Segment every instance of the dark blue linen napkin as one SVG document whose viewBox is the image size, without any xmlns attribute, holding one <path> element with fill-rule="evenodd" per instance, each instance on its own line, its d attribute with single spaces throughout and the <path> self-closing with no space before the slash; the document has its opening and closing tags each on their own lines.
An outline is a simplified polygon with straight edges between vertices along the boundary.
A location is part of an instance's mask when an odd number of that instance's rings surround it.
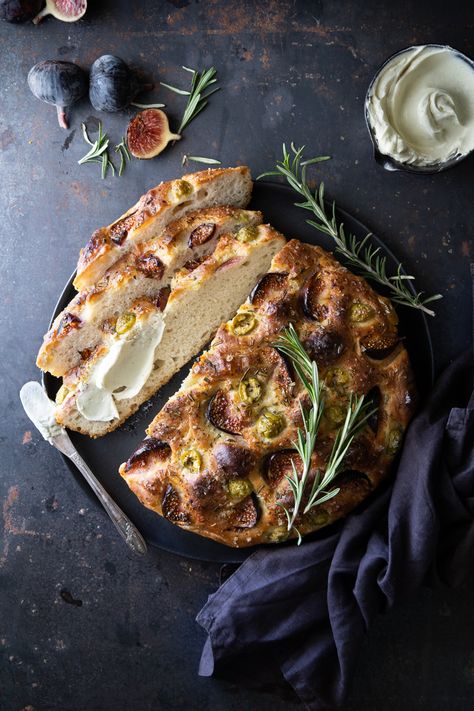
<svg viewBox="0 0 474 711">
<path fill-rule="evenodd" d="M 397 473 L 393 483 L 317 540 L 296 545 L 262 549 L 251 555 L 210 598 L 197 617 L 197 621 L 208 633 L 199 670 L 201 676 L 223 673 L 228 677 L 241 678 L 255 670 L 260 677 L 275 676 L 279 669 L 309 710 L 320 711 L 338 708 L 346 696 L 364 638 L 374 617 L 413 595 L 422 584 L 459 584 L 474 567 L 474 359 L 471 351 L 457 359 L 442 375 L 425 407 L 412 422 L 406 437 Z"/>
</svg>

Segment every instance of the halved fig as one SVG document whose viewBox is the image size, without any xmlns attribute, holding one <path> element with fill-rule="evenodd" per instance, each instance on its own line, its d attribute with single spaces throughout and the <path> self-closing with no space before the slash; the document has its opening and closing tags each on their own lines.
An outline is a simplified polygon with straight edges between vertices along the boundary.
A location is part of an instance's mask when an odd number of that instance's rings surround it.
<svg viewBox="0 0 474 711">
<path fill-rule="evenodd" d="M 188 523 L 190 519 L 188 514 L 183 511 L 181 505 L 181 501 L 179 495 L 170 483 L 164 494 L 162 501 L 162 513 L 165 518 L 174 523 Z"/>
<path fill-rule="evenodd" d="M 398 335 L 394 332 L 386 332 L 384 333 L 374 333 L 366 336 L 360 340 L 361 347 L 365 355 L 375 360 L 383 360 L 389 357 L 395 350 L 399 344 Z"/>
<path fill-rule="evenodd" d="M 318 328 L 310 334 L 303 344 L 311 359 L 316 361 L 319 366 L 325 366 L 330 365 L 337 361 L 344 352 L 346 347 L 345 340 L 342 334 L 336 331 L 322 328 Z"/>
<path fill-rule="evenodd" d="M 139 112 L 130 122 L 127 128 L 126 139 L 129 151 L 137 158 L 142 159 L 149 159 L 154 157 L 163 151 L 171 140 L 179 140 L 181 136 L 170 132 L 169 127 L 168 119 L 165 113 L 159 109 L 150 108 Z"/>
<path fill-rule="evenodd" d="M 161 461 L 165 461 L 171 454 L 171 448 L 167 443 L 153 437 L 147 436 L 136 450 L 127 461 L 125 467 L 126 472 L 130 470 L 132 466 L 137 465 L 142 466 L 146 465 L 151 454 L 155 455 L 155 458 Z"/>
<path fill-rule="evenodd" d="M 261 278 L 253 289 L 249 296 L 249 302 L 258 308 L 264 304 L 269 302 L 271 298 L 281 298 L 281 290 L 285 283 L 288 275 L 287 273 L 279 272 L 272 272 L 266 274 Z"/>
<path fill-rule="evenodd" d="M 215 445 L 212 451 L 218 466 L 227 476 L 237 478 L 246 477 L 252 468 L 254 463 L 254 458 L 250 450 L 235 443 L 231 442 L 222 442 Z"/>
<path fill-rule="evenodd" d="M 216 228 L 216 223 L 203 223 L 194 229 L 191 233 L 189 237 L 188 246 L 193 249 L 204 244 L 210 240 L 213 236 L 215 232 Z"/>
<path fill-rule="evenodd" d="M 367 423 L 374 433 L 375 435 L 378 430 L 380 415 L 380 406 L 382 399 L 380 390 L 378 386 L 374 386 L 365 396 L 365 402 L 370 410 L 377 409 L 368 419 Z"/>
<path fill-rule="evenodd" d="M 232 414 L 230 410 L 230 405 L 226 396 L 221 390 L 218 390 L 209 402 L 206 414 L 208 419 L 214 427 L 229 434 L 236 435 L 240 434 L 242 424 L 238 417 Z"/>
<path fill-rule="evenodd" d="M 128 235 L 129 231 L 136 226 L 135 212 L 130 214 L 114 223 L 110 228 L 109 232 L 111 240 L 117 245 L 120 246 L 122 245 Z"/>
<path fill-rule="evenodd" d="M 66 22 L 73 22 L 80 19 L 86 13 L 87 7 L 87 0 L 46 0 L 46 5 L 33 20 L 33 24 L 38 24 L 46 15 L 51 15 L 60 20 Z"/>
<path fill-rule="evenodd" d="M 373 487 L 371 482 L 367 475 L 360 471 L 352 469 L 347 469 L 340 473 L 333 481 L 333 486 L 343 489 L 347 494 L 348 490 L 353 492 L 357 491 L 364 492 L 370 491 Z"/>
<path fill-rule="evenodd" d="M 284 449 L 273 453 L 264 459 L 263 470 L 263 475 L 266 481 L 272 486 L 277 486 L 284 477 L 292 474 L 292 461 L 296 467 L 297 471 L 301 471 L 302 461 L 296 450 L 288 449 Z"/>
<path fill-rule="evenodd" d="M 57 335 L 65 335 L 72 330 L 77 329 L 81 327 L 82 323 L 81 319 L 76 315 L 69 312 L 66 312 L 62 318 L 57 329 Z"/>
<path fill-rule="evenodd" d="M 160 311 L 164 311 L 165 307 L 166 307 L 171 290 L 169 286 L 167 287 L 162 287 L 159 292 L 158 296 L 156 300 L 156 304 Z"/>
<path fill-rule="evenodd" d="M 255 494 L 251 494 L 235 506 L 232 511 L 231 517 L 229 522 L 232 527 L 242 529 L 253 528 L 257 523 L 259 516 L 259 509 L 258 500 Z"/>
<path fill-rule="evenodd" d="M 161 278 L 163 274 L 164 270 L 164 264 L 156 255 L 151 252 L 147 252 L 140 256 L 138 260 L 137 265 L 140 271 L 145 274 L 145 276 L 152 278 Z"/>
<path fill-rule="evenodd" d="M 309 318 L 313 320 L 320 321 L 324 319 L 328 312 L 328 307 L 324 304 L 319 304 L 319 299 L 324 288 L 322 278 L 319 272 L 315 272 L 307 281 L 304 287 L 302 297 L 302 306 L 304 314 Z"/>
</svg>

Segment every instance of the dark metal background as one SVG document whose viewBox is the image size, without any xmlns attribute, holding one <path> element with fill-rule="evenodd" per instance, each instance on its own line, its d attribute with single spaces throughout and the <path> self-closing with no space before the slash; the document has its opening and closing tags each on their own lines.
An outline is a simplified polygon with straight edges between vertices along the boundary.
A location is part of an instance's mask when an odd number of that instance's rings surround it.
<svg viewBox="0 0 474 711">
<path fill-rule="evenodd" d="M 204 637 L 193 616 L 218 583 L 219 568 L 154 550 L 144 562 L 131 557 L 99 509 L 90 503 L 53 450 L 31 428 L 19 406 L 18 391 L 24 380 L 39 377 L 33 361 L 53 306 L 74 265 L 80 247 L 95 228 L 114 219 L 151 185 L 180 174 L 182 153 L 219 157 L 224 164 L 249 163 L 255 175 L 272 165 L 284 139 L 307 144 L 312 152 L 328 153 L 334 158 L 319 169 L 331 197 L 373 229 L 406 265 L 427 292 L 440 291 L 445 295 L 432 326 L 438 369 L 469 344 L 471 318 L 468 267 L 473 251 L 472 205 L 474 160 L 434 177 L 385 172 L 374 163 L 363 117 L 363 98 L 374 71 L 389 54 L 412 43 L 445 42 L 470 55 L 474 55 L 474 10 L 439 2 L 188 2 L 107 1 L 92 4 L 83 21 L 66 25 L 49 17 L 39 27 L 0 25 L 0 137 L 1 283 L 2 293 L 0 358 L 2 407 L 0 489 L 3 500 L 3 536 L 0 549 L 0 709 L 64 711 L 150 709 L 296 709 L 301 706 L 279 679 L 258 689 L 195 676 Z M 105 52 L 116 53 L 155 79 L 183 85 L 189 78 L 178 66 L 217 66 L 223 88 L 174 148 L 155 160 L 130 165 L 122 178 L 101 181 L 98 166 L 77 166 L 86 148 L 80 134 L 80 120 L 99 116 L 85 100 L 74 109 L 69 132 L 58 128 L 54 109 L 33 99 L 26 85 L 27 69 L 42 58 L 72 59 L 85 67 Z M 421 591 L 417 599 L 379 619 L 369 636 L 346 710 L 387 711 L 469 711 L 474 697 L 473 580 L 458 590 Z M 166 103 L 174 128 L 184 100 L 159 88 L 148 96 Z M 126 113 L 101 117 L 113 141 L 119 141 L 127 123 Z"/>
</svg>

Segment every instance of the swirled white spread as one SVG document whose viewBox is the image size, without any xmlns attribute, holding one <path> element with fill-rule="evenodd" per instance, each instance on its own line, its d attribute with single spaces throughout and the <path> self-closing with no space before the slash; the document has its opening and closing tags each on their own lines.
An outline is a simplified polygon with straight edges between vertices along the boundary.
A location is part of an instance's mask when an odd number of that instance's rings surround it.
<svg viewBox="0 0 474 711">
<path fill-rule="evenodd" d="M 130 331 L 123 335 L 114 338 L 106 355 L 98 360 L 90 370 L 87 382 L 81 386 L 76 398 L 77 409 L 87 420 L 107 422 L 119 417 L 116 401 L 133 398 L 138 394 L 148 379 L 153 368 L 155 350 L 162 338 L 165 326 L 161 311 L 138 320 Z"/>
<path fill-rule="evenodd" d="M 422 166 L 446 162 L 452 158 L 465 155 L 474 149 L 474 68 L 461 55 L 451 48 L 428 45 L 412 47 L 396 56 L 385 65 L 375 79 L 367 99 L 367 114 L 379 151 L 392 157 L 399 162 Z"/>
</svg>

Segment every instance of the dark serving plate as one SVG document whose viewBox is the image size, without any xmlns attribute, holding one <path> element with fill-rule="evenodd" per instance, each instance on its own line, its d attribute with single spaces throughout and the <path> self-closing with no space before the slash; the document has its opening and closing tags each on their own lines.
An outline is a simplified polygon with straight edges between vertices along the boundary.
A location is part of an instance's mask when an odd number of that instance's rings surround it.
<svg viewBox="0 0 474 711">
<path fill-rule="evenodd" d="M 71 431 L 70 436 L 78 451 L 107 490 L 137 526 L 149 544 L 186 557 L 223 563 L 238 563 L 245 559 L 256 548 L 234 549 L 181 529 L 141 505 L 117 472 L 119 465 L 128 458 L 145 435 L 145 430 L 152 418 L 177 389 L 190 368 L 188 364 L 147 403 L 120 428 L 96 441 Z M 288 186 L 267 182 L 260 182 L 255 184 L 251 207 L 262 211 L 265 219 L 289 238 L 294 238 L 332 250 L 334 246 L 330 238 L 311 227 L 305 221 L 308 213 L 294 206 L 295 193 Z M 431 339 L 426 318 L 422 312 L 413 309 L 400 307 L 400 331 L 410 355 L 419 391 L 422 397 L 429 392 L 434 376 L 434 363 Z M 362 238 L 369 230 L 359 221 L 340 209 L 338 215 L 348 230 Z M 52 320 L 67 304 L 75 294 L 71 278 L 64 289 L 55 308 Z M 399 263 L 395 257 L 375 235 L 373 241 L 387 258 L 387 265 L 390 273 L 395 273 Z M 49 374 L 44 374 L 43 383 L 49 396 L 53 399 L 61 382 Z M 100 505 L 92 492 L 70 460 L 65 459 L 69 468 L 93 501 Z"/>
</svg>

